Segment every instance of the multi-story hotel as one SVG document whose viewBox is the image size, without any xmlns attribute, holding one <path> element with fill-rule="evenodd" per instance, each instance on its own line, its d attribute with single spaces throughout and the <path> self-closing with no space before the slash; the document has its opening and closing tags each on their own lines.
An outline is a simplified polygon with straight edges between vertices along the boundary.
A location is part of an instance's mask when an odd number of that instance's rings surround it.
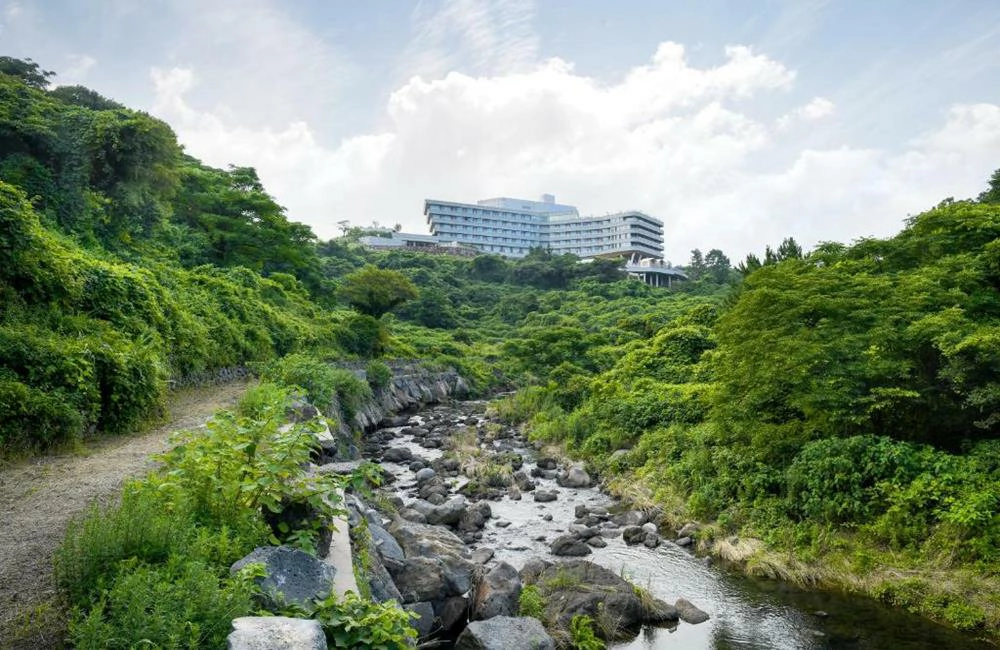
<svg viewBox="0 0 1000 650">
<path fill-rule="evenodd" d="M 627 211 L 601 216 L 581 217 L 575 207 L 556 203 L 553 195 L 543 195 L 541 201 L 506 198 L 485 199 L 472 204 L 425 199 L 424 211 L 433 238 L 440 242 L 453 242 L 482 251 L 515 258 L 524 256 L 533 248 L 543 248 L 558 254 L 571 253 L 583 258 L 606 256 L 661 259 L 663 255 L 663 222 L 639 211 Z"/>
</svg>

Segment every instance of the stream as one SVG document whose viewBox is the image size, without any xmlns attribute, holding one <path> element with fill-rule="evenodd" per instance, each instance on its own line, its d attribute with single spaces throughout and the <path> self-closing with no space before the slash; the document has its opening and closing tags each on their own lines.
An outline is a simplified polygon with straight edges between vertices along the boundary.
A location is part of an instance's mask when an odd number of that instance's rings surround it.
<svg viewBox="0 0 1000 650">
<path fill-rule="evenodd" d="M 916 649 L 920 648 L 983 649 L 996 647 L 945 627 L 864 597 L 827 591 L 811 591 L 774 581 L 753 579 L 709 563 L 666 539 L 656 548 L 626 545 L 621 534 L 609 535 L 606 548 L 594 548 L 586 558 L 623 576 L 670 604 L 683 596 L 712 616 L 707 622 L 696 625 L 681 622 L 671 627 L 644 627 L 634 640 L 608 646 L 619 650 L 700 649 Z M 556 491 L 557 500 L 538 504 L 527 491 L 519 501 L 506 496 L 489 502 L 492 516 L 470 548 L 487 547 L 496 551 L 490 566 L 501 559 L 519 569 L 533 555 L 557 562 L 547 543 L 570 530 L 577 505 L 615 510 L 616 501 L 596 488 L 563 488 L 553 478 L 535 477 L 536 489 Z M 486 401 L 469 401 L 424 409 L 406 424 L 430 429 L 463 425 L 485 427 Z M 414 458 L 429 462 L 441 457 L 442 449 L 422 446 L 426 442 L 404 434 L 406 425 L 378 431 L 385 446 L 410 449 Z M 407 461 L 382 461 L 383 467 L 395 476 L 394 493 L 407 504 L 416 497 L 416 478 Z M 534 467 L 535 451 L 518 436 L 479 444 L 486 451 L 513 451 L 523 456 L 525 472 Z M 465 478 L 458 476 L 447 480 L 460 487 Z"/>
</svg>

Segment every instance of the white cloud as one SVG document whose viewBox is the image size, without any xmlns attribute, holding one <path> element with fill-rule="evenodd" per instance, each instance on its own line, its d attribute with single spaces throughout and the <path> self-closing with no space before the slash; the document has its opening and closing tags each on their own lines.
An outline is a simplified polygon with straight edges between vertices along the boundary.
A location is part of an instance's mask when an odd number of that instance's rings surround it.
<svg viewBox="0 0 1000 650">
<path fill-rule="evenodd" d="M 388 100 L 384 132 L 347 138 L 334 147 L 325 146 L 308 123 L 294 119 L 278 127 L 252 128 L 233 123 L 223 112 L 198 111 L 185 99 L 197 80 L 189 69 L 156 70 L 156 113 L 173 124 L 190 152 L 212 164 L 256 165 L 267 187 L 289 210 L 290 217 L 311 224 L 321 237 L 335 236 L 337 221 L 402 223 L 407 230 L 423 231 L 422 201 L 428 197 L 467 201 L 499 195 L 532 197 L 546 191 L 590 214 L 636 207 L 665 220 L 668 258 L 684 263 L 691 248 L 721 248 L 735 260 L 791 234 L 804 244 L 895 233 L 904 217 L 934 204 L 946 196 L 975 196 L 994 167 L 1000 144 L 1000 107 L 990 104 L 954 105 L 940 127 L 902 144 L 897 152 L 844 145 L 830 149 L 805 149 L 800 129 L 778 128 L 782 116 L 751 114 L 747 100 L 791 90 L 796 75 L 782 63 L 743 47 L 727 47 L 724 60 L 716 67 L 692 68 L 679 44 L 664 43 L 648 63 L 627 72 L 617 83 L 604 83 L 576 73 L 571 64 L 556 58 L 518 72 L 478 76 L 454 72 L 428 79 L 416 77 L 398 87 Z M 820 97 L 784 115 L 818 130 L 834 109 L 833 102 Z"/>
<path fill-rule="evenodd" d="M 835 112 L 835 104 L 826 98 L 816 97 L 808 103 L 802 106 L 796 108 L 790 112 L 780 117 L 776 121 L 776 126 L 780 129 L 785 129 L 790 127 L 797 123 L 806 122 L 810 122 L 830 116 Z"/>
<path fill-rule="evenodd" d="M 82 84 L 87 77 L 89 72 L 96 66 L 97 60 L 93 57 L 86 54 L 71 54 L 67 56 L 68 62 L 68 66 L 59 75 L 59 85 L 75 85 Z"/>
</svg>

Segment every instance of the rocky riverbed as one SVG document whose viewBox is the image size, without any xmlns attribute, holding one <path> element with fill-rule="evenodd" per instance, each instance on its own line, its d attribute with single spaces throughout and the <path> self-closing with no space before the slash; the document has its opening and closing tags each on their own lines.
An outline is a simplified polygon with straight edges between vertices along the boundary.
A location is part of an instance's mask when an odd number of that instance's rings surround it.
<svg viewBox="0 0 1000 650">
<path fill-rule="evenodd" d="M 537 588 L 544 604 L 542 615 L 557 642 L 565 642 L 574 616 L 589 615 L 597 635 L 608 640 L 630 639 L 647 623 L 670 626 L 700 624 L 710 616 L 684 598 L 670 605 L 626 580 L 628 567 L 610 567 L 593 556 L 612 545 L 641 548 L 651 553 L 663 543 L 654 512 L 616 511 L 614 502 L 595 488 L 593 480 L 582 466 L 563 463 L 552 457 L 539 457 L 516 430 L 487 415 L 487 403 L 471 401 L 428 409 L 417 415 L 396 417 L 366 436 L 364 455 L 381 463 L 391 487 L 387 492 L 393 512 L 354 499 L 354 523 L 367 529 L 372 541 L 374 564 L 369 581 L 374 598 L 395 599 L 421 615 L 418 624 L 422 637 L 458 638 L 457 647 L 486 647 L 478 637 L 496 634 L 506 647 L 535 647 L 510 644 L 516 630 L 537 637 L 538 627 L 517 618 L 519 594 L 528 584 Z M 475 626 L 460 634 L 470 621 L 492 621 L 489 625 Z M 479 645 L 469 645 L 474 634 Z"/>
</svg>

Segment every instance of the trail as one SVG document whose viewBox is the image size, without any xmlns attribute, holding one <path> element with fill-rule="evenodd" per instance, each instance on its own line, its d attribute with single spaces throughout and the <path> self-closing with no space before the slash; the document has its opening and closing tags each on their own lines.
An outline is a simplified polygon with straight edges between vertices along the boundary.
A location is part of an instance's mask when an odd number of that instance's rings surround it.
<svg viewBox="0 0 1000 650">
<path fill-rule="evenodd" d="M 103 440 L 88 446 L 84 453 L 50 456 L 33 459 L 0 470 L 0 648 L 41 648 L 62 647 L 62 615 L 53 605 L 56 594 L 52 578 L 52 556 L 64 533 L 68 522 L 93 502 L 114 498 L 126 478 L 140 475 L 153 466 L 151 456 L 166 450 L 171 432 L 200 427 L 217 410 L 233 405 L 248 387 L 248 380 L 174 393 L 168 402 L 168 422 L 144 433 Z M 24 630 L 26 616 L 39 622 L 27 636 Z"/>
</svg>

